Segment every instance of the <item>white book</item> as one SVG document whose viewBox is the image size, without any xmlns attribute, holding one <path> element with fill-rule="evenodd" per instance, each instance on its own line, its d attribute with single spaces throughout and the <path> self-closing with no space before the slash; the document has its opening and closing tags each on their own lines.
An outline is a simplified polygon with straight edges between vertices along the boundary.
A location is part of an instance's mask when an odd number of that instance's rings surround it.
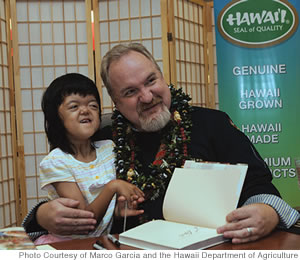
<svg viewBox="0 0 300 260">
<path fill-rule="evenodd" d="M 202 249 L 227 241 L 222 234 L 217 234 L 216 228 L 226 224 L 226 215 L 236 209 L 246 174 L 248 166 L 244 164 L 233 165 L 214 163 L 199 163 L 187 161 L 184 168 L 176 168 L 168 186 L 163 204 L 163 215 L 165 220 L 154 220 L 131 229 L 120 234 L 119 238 L 121 243 L 138 248 L 153 250 L 167 250 L 165 249 L 177 250 L 181 249 L 185 250 Z"/>
</svg>

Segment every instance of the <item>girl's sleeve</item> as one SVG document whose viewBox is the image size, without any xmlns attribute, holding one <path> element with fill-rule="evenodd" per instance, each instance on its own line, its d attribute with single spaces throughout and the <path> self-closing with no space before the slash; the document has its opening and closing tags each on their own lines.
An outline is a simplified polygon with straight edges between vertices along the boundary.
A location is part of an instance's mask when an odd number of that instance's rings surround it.
<svg viewBox="0 0 300 260">
<path fill-rule="evenodd" d="M 48 192 L 51 198 L 51 193 L 57 194 L 56 193 L 54 188 L 51 184 L 55 182 L 75 182 L 75 180 L 71 170 L 72 168 L 72 164 L 69 164 L 67 158 L 66 158 L 62 156 L 55 156 L 51 155 L 44 158 L 40 165 L 40 178 L 41 186 L 42 190 L 48 191 Z"/>
</svg>

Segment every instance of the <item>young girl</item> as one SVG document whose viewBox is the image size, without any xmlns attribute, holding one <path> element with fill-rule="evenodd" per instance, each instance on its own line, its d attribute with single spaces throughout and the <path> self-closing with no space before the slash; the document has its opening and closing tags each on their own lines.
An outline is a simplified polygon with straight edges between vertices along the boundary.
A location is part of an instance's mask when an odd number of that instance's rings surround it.
<svg viewBox="0 0 300 260">
<path fill-rule="evenodd" d="M 51 199 L 62 197 L 74 199 L 80 202 L 79 208 L 89 210 L 93 212 L 98 223 L 98 227 L 88 236 L 97 236 L 108 233 L 111 227 L 115 204 L 115 194 L 125 197 L 129 206 L 133 205 L 135 200 L 137 200 L 144 196 L 143 192 L 133 185 L 121 180 L 116 180 L 114 163 L 113 142 L 109 140 L 100 141 L 96 141 L 95 137 L 99 131 L 101 114 L 100 111 L 100 99 L 97 88 L 93 81 L 82 75 L 74 73 L 70 73 L 57 78 L 52 82 L 43 95 L 42 104 L 42 108 L 45 119 L 45 130 L 50 146 L 50 153 L 44 158 L 40 164 L 40 178 L 42 190 L 48 190 L 48 197 Z M 35 242 L 36 245 L 60 241 L 72 238 L 79 238 L 83 236 L 72 236 L 67 238 L 53 234 L 50 234 L 39 237 Z M 143 212 L 141 211 L 135 211 L 135 215 Z"/>
</svg>

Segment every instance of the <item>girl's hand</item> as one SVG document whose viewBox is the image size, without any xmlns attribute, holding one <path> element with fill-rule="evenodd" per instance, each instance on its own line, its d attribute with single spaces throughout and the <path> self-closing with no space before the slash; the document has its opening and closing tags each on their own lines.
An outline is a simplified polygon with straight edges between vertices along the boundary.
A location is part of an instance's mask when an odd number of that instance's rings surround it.
<svg viewBox="0 0 300 260">
<path fill-rule="evenodd" d="M 136 186 L 132 184 L 122 180 L 117 179 L 117 180 L 112 181 L 113 185 L 113 187 L 115 191 L 119 197 L 121 196 L 125 197 L 125 200 L 127 200 L 128 206 L 128 208 L 133 209 L 131 208 L 136 208 L 137 204 L 137 200 L 139 200 L 139 198 L 144 198 L 144 193 Z"/>
<path fill-rule="evenodd" d="M 127 207 L 127 209 L 126 209 L 125 208 L 126 204 L 126 198 L 123 196 L 119 196 L 117 200 L 117 203 L 115 209 L 115 216 L 120 217 L 131 216 L 135 216 L 140 215 L 144 213 L 144 210 L 139 210 L 137 209 L 138 205 L 144 201 L 145 200 L 144 197 L 140 197 L 132 202 L 132 208 Z M 126 211 L 126 215 L 125 212 L 125 211 L 126 210 Z"/>
</svg>

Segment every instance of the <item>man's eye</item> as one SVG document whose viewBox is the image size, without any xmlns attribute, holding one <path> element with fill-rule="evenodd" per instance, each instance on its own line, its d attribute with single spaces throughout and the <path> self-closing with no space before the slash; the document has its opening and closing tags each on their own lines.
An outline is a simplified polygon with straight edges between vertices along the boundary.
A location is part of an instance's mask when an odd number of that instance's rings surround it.
<svg viewBox="0 0 300 260">
<path fill-rule="evenodd" d="M 148 79 L 146 83 L 146 85 L 150 85 L 154 83 L 156 79 L 155 77 Z"/>
<path fill-rule="evenodd" d="M 132 89 L 133 90 L 127 90 L 124 94 L 125 97 L 128 97 L 134 95 L 134 94 L 136 91 Z"/>
</svg>

